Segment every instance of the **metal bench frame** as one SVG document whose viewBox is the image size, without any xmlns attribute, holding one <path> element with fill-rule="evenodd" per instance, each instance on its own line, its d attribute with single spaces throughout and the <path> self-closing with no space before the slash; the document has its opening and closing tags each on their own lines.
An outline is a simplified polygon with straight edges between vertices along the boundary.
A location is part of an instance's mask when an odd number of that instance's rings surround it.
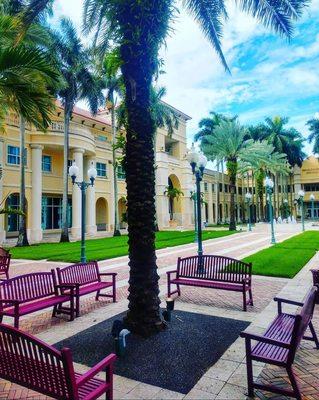
<svg viewBox="0 0 319 400">
<path fill-rule="evenodd" d="M 293 365 L 296 353 L 302 339 L 314 341 L 317 349 L 319 349 L 319 342 L 311 320 L 312 319 L 317 293 L 317 288 L 313 287 L 308 294 L 304 302 L 298 302 L 277 297 L 273 298 L 278 304 L 278 314 L 263 335 L 259 335 L 247 332 L 242 332 L 241 337 L 245 338 L 247 372 L 248 394 L 250 397 L 254 397 L 254 389 L 264 390 L 270 392 L 292 397 L 301 400 L 301 395 L 299 387 L 293 371 Z M 265 385 L 254 382 L 253 377 L 253 367 L 252 363 L 254 360 L 268 364 L 276 365 L 286 369 L 292 388 L 292 390 L 283 389 L 274 385 Z M 282 306 L 283 303 L 302 307 L 300 311 L 294 315 L 282 313 Z M 305 336 L 305 332 L 309 326 L 311 336 Z M 258 342 L 253 348 L 251 341 Z"/>
<path fill-rule="evenodd" d="M 116 279 L 117 273 L 100 273 L 97 261 L 91 261 L 91 262 L 75 264 L 62 268 L 57 268 L 56 272 L 57 272 L 58 281 L 60 285 L 70 285 L 75 288 L 74 293 L 75 300 L 76 316 L 79 317 L 80 313 L 80 297 L 87 294 L 97 292 L 95 297 L 96 301 L 101 297 L 112 298 L 113 302 L 116 302 Z M 102 289 L 112 288 L 111 294 L 100 293 Z M 104 276 L 108 276 L 112 278 L 111 280 L 106 282 L 101 279 Z"/>
<path fill-rule="evenodd" d="M 243 310 L 247 312 L 247 304 L 253 306 L 252 285 L 252 263 L 248 264 L 232 258 L 215 255 L 204 255 L 202 256 L 195 256 L 183 258 L 178 258 L 177 269 L 172 271 L 167 271 L 167 289 L 168 297 L 174 294 L 181 295 L 180 286 L 183 285 L 232 291 L 241 292 L 243 297 Z M 177 289 L 174 291 L 171 290 L 171 285 L 176 285 Z M 247 302 L 247 291 L 249 298 Z M 175 277 L 171 276 L 175 273 Z"/>
</svg>

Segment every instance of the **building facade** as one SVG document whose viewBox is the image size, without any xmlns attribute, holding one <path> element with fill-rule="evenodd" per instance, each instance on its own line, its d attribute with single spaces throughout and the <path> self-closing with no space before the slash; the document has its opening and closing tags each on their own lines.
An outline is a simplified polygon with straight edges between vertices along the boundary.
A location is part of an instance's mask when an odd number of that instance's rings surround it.
<svg viewBox="0 0 319 400">
<path fill-rule="evenodd" d="M 118 170 L 118 198 L 114 199 L 112 156 L 112 141 L 110 117 L 107 110 L 93 117 L 86 110 L 75 108 L 70 127 L 70 164 L 74 159 L 80 170 L 79 180 L 88 179 L 87 172 L 91 163 L 95 164 L 98 174 L 94 186 L 88 189 L 86 207 L 86 231 L 88 235 L 94 236 L 101 232 L 112 232 L 114 228 L 114 207 L 118 207 L 121 227 L 125 228 L 126 196 L 125 174 L 120 166 Z M 47 132 L 42 132 L 27 124 L 26 129 L 26 145 L 24 157 L 26 168 L 27 227 L 29 240 L 33 243 L 42 241 L 44 234 L 60 232 L 61 222 L 63 177 L 63 138 L 64 134 L 63 109 L 59 104 L 52 122 Z M 194 203 L 191 197 L 194 187 L 193 175 L 186 159 L 187 147 L 186 135 L 187 121 L 191 118 L 177 110 L 179 117 L 179 126 L 171 136 L 165 129 L 158 129 L 156 133 L 156 195 L 157 223 L 160 229 L 179 227 L 186 229 L 192 227 L 194 220 Z M 6 132 L 0 136 L 0 191 L 1 207 L 19 209 L 20 171 L 21 156 L 20 147 L 19 119 L 17 115 L 11 114 L 6 121 Z M 288 200 L 291 211 L 297 216 L 300 211 L 295 203 L 299 190 L 304 188 L 306 209 L 309 216 L 311 208 L 310 193 L 315 194 L 315 216 L 319 218 L 319 160 L 314 157 L 309 157 L 300 168 L 295 167 L 293 173 L 288 177 L 275 177 L 274 212 L 278 216 L 284 200 Z M 220 171 L 206 170 L 202 184 L 204 199 L 202 210 L 203 219 L 208 225 L 229 221 L 230 190 L 227 174 Z M 251 214 L 254 220 L 262 220 L 267 213 L 266 209 L 262 212 L 261 205 L 255 190 L 253 175 L 238 178 L 236 189 L 236 215 L 238 221 L 247 220 L 247 206 L 245 202 L 245 195 L 248 191 L 253 194 L 251 210 Z M 81 193 L 77 185 L 73 186 L 70 179 L 68 205 L 70 229 L 73 239 L 80 238 L 81 222 Z M 19 227 L 18 217 L 14 215 L 0 215 L 0 242 L 2 243 L 8 238 L 17 236 Z M 169 199 L 165 193 L 168 187 L 177 188 L 184 194 L 177 199 Z"/>
</svg>

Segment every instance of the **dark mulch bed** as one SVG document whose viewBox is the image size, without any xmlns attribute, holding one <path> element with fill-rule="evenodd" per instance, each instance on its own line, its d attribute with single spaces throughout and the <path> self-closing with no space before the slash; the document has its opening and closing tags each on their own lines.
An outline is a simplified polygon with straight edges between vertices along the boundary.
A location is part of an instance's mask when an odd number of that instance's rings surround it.
<svg viewBox="0 0 319 400">
<path fill-rule="evenodd" d="M 127 350 L 125 355 L 116 361 L 115 373 L 125 377 L 185 394 L 189 392 L 206 371 L 219 359 L 226 350 L 238 337 L 240 332 L 248 326 L 249 322 L 180 311 L 174 311 L 169 327 L 166 331 L 147 339 L 129 335 L 127 342 Z M 120 314 L 81 332 L 67 339 L 56 344 L 57 348 L 68 347 L 72 349 L 74 361 L 91 367 L 114 350 L 113 338 L 110 332 L 114 320 L 122 318 L 124 314 Z"/>
</svg>

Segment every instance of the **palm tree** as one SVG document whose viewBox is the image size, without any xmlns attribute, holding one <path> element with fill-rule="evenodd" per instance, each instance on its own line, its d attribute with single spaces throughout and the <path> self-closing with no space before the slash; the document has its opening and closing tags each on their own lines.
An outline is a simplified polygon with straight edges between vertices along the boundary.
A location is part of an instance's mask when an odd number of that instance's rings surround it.
<svg viewBox="0 0 319 400">
<path fill-rule="evenodd" d="M 111 113 L 112 137 L 112 154 L 113 176 L 114 206 L 114 227 L 113 236 L 121 236 L 119 221 L 118 204 L 118 183 L 117 179 L 118 163 L 116 155 L 117 149 L 123 146 L 122 141 L 120 147 L 118 143 L 118 132 L 121 127 L 116 125 L 116 119 L 117 99 L 118 95 L 122 95 L 123 89 L 123 82 L 119 71 L 118 52 L 114 51 L 107 54 L 104 59 L 103 66 L 103 70 L 105 78 L 105 87 L 107 91 L 106 100 L 108 109 Z M 118 110 L 118 116 L 122 111 Z M 124 114 L 120 117 L 124 118 Z"/>
<path fill-rule="evenodd" d="M 319 154 L 319 119 L 315 117 L 315 118 L 310 119 L 306 124 L 309 128 L 310 133 L 307 139 L 309 143 L 313 143 L 313 153 L 315 154 Z"/>
<path fill-rule="evenodd" d="M 184 194 L 180 189 L 169 186 L 167 186 L 165 192 L 164 190 L 164 195 L 168 197 L 169 201 L 170 220 L 172 221 L 174 216 L 174 209 L 173 204 L 175 199 L 178 201 L 181 196 L 184 196 Z"/>
<path fill-rule="evenodd" d="M 103 104 L 104 98 L 102 92 L 104 85 L 103 81 L 92 71 L 93 62 L 89 52 L 83 45 L 71 20 L 67 18 L 61 18 L 59 30 L 54 32 L 53 37 L 52 50 L 56 51 L 56 58 L 58 62 L 58 68 L 65 81 L 65 85 L 59 90 L 58 94 L 64 108 L 64 138 L 63 161 L 63 189 L 61 235 L 60 242 L 69 242 L 68 201 L 68 167 L 69 145 L 69 136 L 70 122 L 75 104 L 80 100 L 86 100 L 91 110 L 92 114 L 96 114 L 100 105 Z"/>
<path fill-rule="evenodd" d="M 235 190 L 238 171 L 238 165 L 239 161 L 245 164 L 251 164 L 259 159 L 266 161 L 270 153 L 270 148 L 265 142 L 255 141 L 251 139 L 245 140 L 247 136 L 247 130 L 239 124 L 237 120 L 232 121 L 221 121 L 215 128 L 210 136 L 206 136 L 204 143 L 201 143 L 201 148 L 209 160 L 222 159 L 226 161 L 227 172 L 229 177 L 230 191 L 230 219 L 229 230 L 236 230 Z"/>
<path fill-rule="evenodd" d="M 26 218 L 25 177 L 25 123 L 29 122 L 44 130 L 49 126 L 51 113 L 54 107 L 53 89 L 59 85 L 59 76 L 54 67 L 47 60 L 48 56 L 47 51 L 42 47 L 47 37 L 42 35 L 43 30 L 36 25 L 31 25 L 26 30 L 18 14 L 22 9 L 22 3 L 17 1 L 3 5 L 2 11 L 17 13 L 17 15 L 4 14 L 0 15 L 0 118 L 4 119 L 6 109 L 12 109 L 20 115 L 20 208 L 22 212 L 19 217 L 19 233 L 17 246 L 24 246 L 28 245 Z"/>
<path fill-rule="evenodd" d="M 159 68 L 159 51 L 167 36 L 170 24 L 175 14 L 175 0 L 86 0 L 84 22 L 90 28 L 100 29 L 100 37 L 118 43 L 122 62 L 121 67 L 125 89 L 125 104 L 127 116 L 126 132 L 127 138 L 125 164 L 127 188 L 128 208 L 130 275 L 129 298 L 129 309 L 125 321 L 132 332 L 149 335 L 164 328 L 164 324 L 161 318 L 158 281 L 155 250 L 155 201 L 155 174 L 153 137 L 157 128 L 150 108 L 152 82 Z M 292 26 L 291 21 L 300 17 L 304 7 L 308 4 L 308 0 L 278 0 L 274 2 L 257 2 L 250 0 L 243 0 L 237 3 L 241 9 L 258 18 L 261 23 L 288 37 L 292 36 Z M 225 0 L 186 0 L 182 3 L 197 21 L 212 44 L 225 68 L 228 68 L 221 46 L 223 22 L 227 15 Z M 51 0 L 31 0 L 30 13 L 37 6 L 37 10 L 43 10 Z"/>
<path fill-rule="evenodd" d="M 304 140 L 301 133 L 294 128 L 287 128 L 284 126 L 288 124 L 289 119 L 280 116 L 276 116 L 273 118 L 266 118 L 264 126 L 265 138 L 273 145 L 276 152 L 281 153 L 286 153 L 289 164 L 293 167 L 295 165 L 301 166 L 304 158 L 305 158 L 305 154 L 303 151 L 303 144 Z"/>
</svg>

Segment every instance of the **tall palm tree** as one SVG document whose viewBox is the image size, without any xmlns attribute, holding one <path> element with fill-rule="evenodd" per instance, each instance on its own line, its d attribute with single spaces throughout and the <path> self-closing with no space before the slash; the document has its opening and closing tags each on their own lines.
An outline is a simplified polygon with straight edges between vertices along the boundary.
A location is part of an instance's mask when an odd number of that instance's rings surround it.
<svg viewBox="0 0 319 400">
<path fill-rule="evenodd" d="M 113 236 L 121 236 L 119 221 L 118 202 L 118 181 L 117 177 L 118 165 L 118 161 L 116 156 L 116 152 L 118 148 L 118 133 L 120 126 L 116 124 L 116 119 L 117 99 L 118 95 L 123 95 L 123 81 L 120 74 L 120 65 L 117 51 L 113 51 L 105 55 L 103 66 L 103 70 L 105 78 L 105 87 L 107 91 L 106 99 L 107 103 L 107 107 L 111 113 L 112 137 L 112 154 L 113 176 L 114 206 L 114 227 Z M 122 110 L 118 110 L 118 114 L 120 114 Z M 124 119 L 124 114 L 120 116 Z"/>
<path fill-rule="evenodd" d="M 89 52 L 83 45 L 71 20 L 67 18 L 61 18 L 60 23 L 59 30 L 54 31 L 52 47 L 55 51 L 58 64 L 58 68 L 65 81 L 65 85 L 59 90 L 58 95 L 64 108 L 64 138 L 63 161 L 63 189 L 61 235 L 60 242 L 69 242 L 68 200 L 68 167 L 69 145 L 69 136 L 70 122 L 75 104 L 80 100 L 86 100 L 91 110 L 92 114 L 96 114 L 100 105 L 105 101 L 102 92 L 105 83 L 92 71 L 93 62 Z"/>
<path fill-rule="evenodd" d="M 10 3 L 3 3 L 2 11 L 9 13 L 0 15 L 0 118 L 4 118 L 7 108 L 16 111 L 20 116 L 20 207 L 21 213 L 19 217 L 19 233 L 17 246 L 28 246 L 26 219 L 25 176 L 25 122 L 31 122 L 44 131 L 50 123 L 50 115 L 54 107 L 53 89 L 59 84 L 59 75 L 55 70 L 54 66 L 47 62 L 48 55 L 43 46 L 46 38 L 40 26 L 30 25 L 27 30 L 18 14 L 23 10 L 22 2 L 17 1 Z"/>
<path fill-rule="evenodd" d="M 281 153 L 286 153 L 289 164 L 293 167 L 295 165 L 301 166 L 304 158 L 305 158 L 305 154 L 303 151 L 303 144 L 304 140 L 301 133 L 294 128 L 285 128 L 289 120 L 286 118 L 279 116 L 274 117 L 265 119 L 264 130 L 267 139 L 274 147 L 276 152 Z"/>
<path fill-rule="evenodd" d="M 317 118 L 311 118 L 306 124 L 309 128 L 310 133 L 307 139 L 309 143 L 313 143 L 313 153 L 315 154 L 319 154 L 319 119 Z"/>
<path fill-rule="evenodd" d="M 155 251 L 155 201 L 155 175 L 153 139 L 156 127 L 150 107 L 152 81 L 159 68 L 159 51 L 168 34 L 171 21 L 175 15 L 175 0 L 85 0 L 85 16 L 84 21 L 88 28 L 100 29 L 100 37 L 119 43 L 122 62 L 121 67 L 125 89 L 125 103 L 127 115 L 126 131 L 127 135 L 125 166 L 126 172 L 128 210 L 130 274 L 129 297 L 129 309 L 125 321 L 131 331 L 145 336 L 164 328 L 159 306 L 160 302 Z M 280 0 L 269 2 L 258 2 L 250 0 L 236 1 L 241 9 L 251 14 L 265 25 L 288 37 L 292 35 L 292 20 L 299 18 L 304 7 L 308 4 L 308 0 Z M 184 0 L 183 4 L 200 25 L 216 51 L 224 67 L 228 68 L 221 46 L 223 23 L 227 15 L 225 0 Z M 32 6 L 41 11 L 51 0 L 30 0 Z"/>
<path fill-rule="evenodd" d="M 205 141 L 201 144 L 201 148 L 209 160 L 222 159 L 226 160 L 226 165 L 229 178 L 230 192 L 230 219 L 229 230 L 236 230 L 235 190 L 238 171 L 238 165 L 239 161 L 246 164 L 250 164 L 254 162 L 258 159 L 266 160 L 269 156 L 270 152 L 270 147 L 264 142 L 254 141 L 251 139 L 245 140 L 247 133 L 246 129 L 243 127 L 236 121 L 221 121 L 219 125 L 215 127 L 211 135 L 205 137 Z"/>
</svg>

